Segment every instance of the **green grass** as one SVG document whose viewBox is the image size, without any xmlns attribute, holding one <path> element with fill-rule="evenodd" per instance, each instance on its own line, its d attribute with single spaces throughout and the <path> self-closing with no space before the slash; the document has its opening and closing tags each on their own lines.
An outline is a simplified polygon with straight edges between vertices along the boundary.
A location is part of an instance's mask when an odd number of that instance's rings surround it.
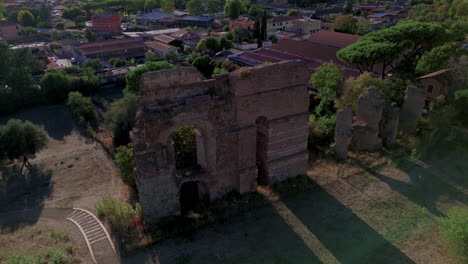
<svg viewBox="0 0 468 264">
<path fill-rule="evenodd" d="M 460 263 L 468 263 L 468 207 L 454 207 L 447 213 L 447 217 L 439 218 L 438 222 L 441 235 L 441 239 L 450 249 L 452 254 L 462 262 Z"/>
</svg>

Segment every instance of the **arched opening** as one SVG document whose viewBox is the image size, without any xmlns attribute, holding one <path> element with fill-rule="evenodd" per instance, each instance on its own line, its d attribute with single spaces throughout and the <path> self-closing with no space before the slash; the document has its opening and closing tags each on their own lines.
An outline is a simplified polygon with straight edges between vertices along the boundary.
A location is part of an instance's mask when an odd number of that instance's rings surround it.
<svg viewBox="0 0 468 264">
<path fill-rule="evenodd" d="M 180 177 L 192 175 L 195 173 L 200 173 L 205 166 L 206 168 L 206 159 L 204 139 L 200 129 L 193 125 L 185 125 L 173 132 L 170 137 L 172 142 L 174 153 L 176 172 L 177 176 Z"/>
<path fill-rule="evenodd" d="M 204 184 L 198 181 L 189 181 L 183 183 L 180 189 L 180 200 L 181 214 L 186 215 L 190 213 L 200 213 L 203 211 L 204 205 L 209 199 L 209 195 L 208 190 Z"/>
<path fill-rule="evenodd" d="M 257 185 L 269 185 L 268 168 L 268 161 L 267 157 L 268 149 L 268 122 L 267 118 L 262 116 L 262 117 L 257 118 L 256 123 L 257 132 L 256 135 L 256 163 L 258 172 L 257 179 Z"/>
</svg>

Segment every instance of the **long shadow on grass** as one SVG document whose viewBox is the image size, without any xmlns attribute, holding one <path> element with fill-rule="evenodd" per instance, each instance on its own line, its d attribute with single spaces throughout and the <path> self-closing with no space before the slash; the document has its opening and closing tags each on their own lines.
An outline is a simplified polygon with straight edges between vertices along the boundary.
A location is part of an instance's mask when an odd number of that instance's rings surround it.
<svg viewBox="0 0 468 264">
<path fill-rule="evenodd" d="M 468 201 L 466 194 L 447 183 L 450 178 L 460 178 L 450 172 L 444 175 L 440 175 L 435 171 L 436 167 L 432 167 L 424 168 L 406 159 L 400 159 L 396 167 L 404 172 L 411 178 L 409 183 L 392 178 L 378 172 L 373 168 L 370 167 L 353 158 L 353 162 L 358 166 L 362 168 L 375 177 L 386 183 L 394 190 L 399 192 L 415 203 L 425 208 L 436 216 L 444 216 L 446 215 L 437 208 L 437 200 L 443 196 L 450 199 L 457 200 L 466 204 Z M 444 169 L 443 167 L 436 169 Z"/>
<path fill-rule="evenodd" d="M 215 223 L 195 231 L 190 235 L 183 238 L 176 238 L 163 241 L 152 248 L 138 254 L 122 259 L 121 263 L 129 264 L 152 263 L 178 263 L 203 264 L 208 263 L 219 264 L 263 264 L 277 263 L 286 264 L 309 264 L 322 263 L 319 259 L 278 213 L 272 205 L 267 203 L 262 206 L 240 215 L 228 217 Z M 184 229 L 184 221 L 180 221 L 177 225 Z M 157 262 L 151 262 L 152 256 Z"/>
<path fill-rule="evenodd" d="M 411 259 L 374 230 L 350 210 L 321 187 L 317 187 L 317 191 L 304 193 L 292 198 L 282 200 L 284 203 L 292 212 L 321 242 L 340 263 L 354 263 L 358 264 L 365 263 L 414 263 Z"/>
<path fill-rule="evenodd" d="M 53 184 L 51 181 L 52 171 L 48 170 L 45 171 L 37 165 L 32 165 L 30 170 L 19 174 L 19 167 L 15 165 L 16 166 L 0 167 L 0 232 L 11 232 L 25 225 L 34 224 L 38 220 L 43 208 L 43 201 L 53 192 Z"/>
</svg>

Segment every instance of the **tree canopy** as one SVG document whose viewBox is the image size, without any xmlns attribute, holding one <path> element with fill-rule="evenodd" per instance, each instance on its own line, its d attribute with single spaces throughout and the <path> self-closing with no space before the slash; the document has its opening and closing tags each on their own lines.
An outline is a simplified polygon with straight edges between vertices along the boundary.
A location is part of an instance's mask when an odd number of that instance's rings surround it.
<svg viewBox="0 0 468 264">
<path fill-rule="evenodd" d="M 240 0 L 227 0 L 224 7 L 224 12 L 226 16 L 233 20 L 239 17 L 241 13 L 242 8 L 242 4 Z"/>
<path fill-rule="evenodd" d="M 318 67 L 315 72 L 311 75 L 310 82 L 317 91 L 320 99 L 320 104 L 316 107 L 315 111 L 317 115 L 321 115 L 325 107 L 336 99 L 342 88 L 343 73 L 344 71 L 343 69 L 336 66 L 331 62 L 325 63 Z"/>
<path fill-rule="evenodd" d="M 203 5 L 202 0 L 189 0 L 186 5 L 186 9 L 188 13 L 188 15 L 194 16 L 198 16 L 202 14 L 203 12 Z"/>
<path fill-rule="evenodd" d="M 28 156 L 35 154 L 46 146 L 48 138 L 47 132 L 41 127 L 35 125 L 28 121 L 23 121 L 15 119 L 10 119 L 5 126 L 0 126 L 0 158 L 5 157 L 11 160 L 23 158 L 23 166 L 28 166 Z"/>
<path fill-rule="evenodd" d="M 338 58 L 349 64 L 356 66 L 362 72 L 368 71 L 373 72 L 378 64 L 383 79 L 386 73 L 390 70 L 396 69 L 410 73 L 414 73 L 417 64 L 422 55 L 433 48 L 443 44 L 451 39 L 452 35 L 441 26 L 436 24 L 432 24 L 417 22 L 411 23 L 399 24 L 389 28 L 367 34 L 355 43 L 344 48 L 337 53 Z"/>
</svg>

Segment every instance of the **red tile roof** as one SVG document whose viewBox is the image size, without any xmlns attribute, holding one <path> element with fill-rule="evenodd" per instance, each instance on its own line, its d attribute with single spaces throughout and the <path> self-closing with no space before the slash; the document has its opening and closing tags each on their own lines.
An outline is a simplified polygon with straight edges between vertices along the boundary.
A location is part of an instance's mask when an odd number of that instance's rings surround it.
<svg viewBox="0 0 468 264">
<path fill-rule="evenodd" d="M 235 60 L 243 62 L 245 64 L 252 66 L 268 62 L 276 62 L 292 60 L 299 60 L 306 64 L 310 74 L 314 73 L 316 68 L 322 65 L 323 63 L 322 61 L 286 53 L 268 48 L 261 48 L 254 51 L 246 51 L 229 57 Z M 356 77 L 360 75 L 360 71 L 351 68 L 341 67 L 345 69 L 344 77 L 347 78 L 352 77 Z"/>
<path fill-rule="evenodd" d="M 117 51 L 133 49 L 144 48 L 146 47 L 144 42 L 142 41 L 129 38 L 124 39 L 108 40 L 79 44 L 75 46 L 83 55 L 87 55 L 99 53 L 103 53 Z"/>
<path fill-rule="evenodd" d="M 154 36 L 154 39 L 161 42 L 168 43 L 176 39 L 170 36 L 164 35 L 160 34 L 162 35 L 158 35 Z"/>
<path fill-rule="evenodd" d="M 447 68 L 449 69 L 444 69 L 425 75 L 418 78 L 419 79 L 423 79 L 430 78 L 441 75 L 454 69 L 450 68 Z"/>
<path fill-rule="evenodd" d="M 171 45 L 160 42 L 153 41 L 155 42 L 147 42 L 145 43 L 147 47 L 160 51 L 164 51 L 170 49 L 176 49 L 178 48 Z"/>
<path fill-rule="evenodd" d="M 331 46 L 336 47 L 343 48 L 354 43 L 358 41 L 362 36 L 344 33 L 328 31 L 323 30 L 313 34 L 312 33 L 308 41 Z"/>
<path fill-rule="evenodd" d="M 283 39 L 276 44 L 272 46 L 272 49 L 283 52 L 304 57 L 308 58 L 315 59 L 322 61 L 332 61 L 337 64 L 344 64 L 336 57 L 336 53 L 340 50 L 340 48 L 323 45 L 306 41 L 301 41 L 289 39 Z"/>
</svg>

